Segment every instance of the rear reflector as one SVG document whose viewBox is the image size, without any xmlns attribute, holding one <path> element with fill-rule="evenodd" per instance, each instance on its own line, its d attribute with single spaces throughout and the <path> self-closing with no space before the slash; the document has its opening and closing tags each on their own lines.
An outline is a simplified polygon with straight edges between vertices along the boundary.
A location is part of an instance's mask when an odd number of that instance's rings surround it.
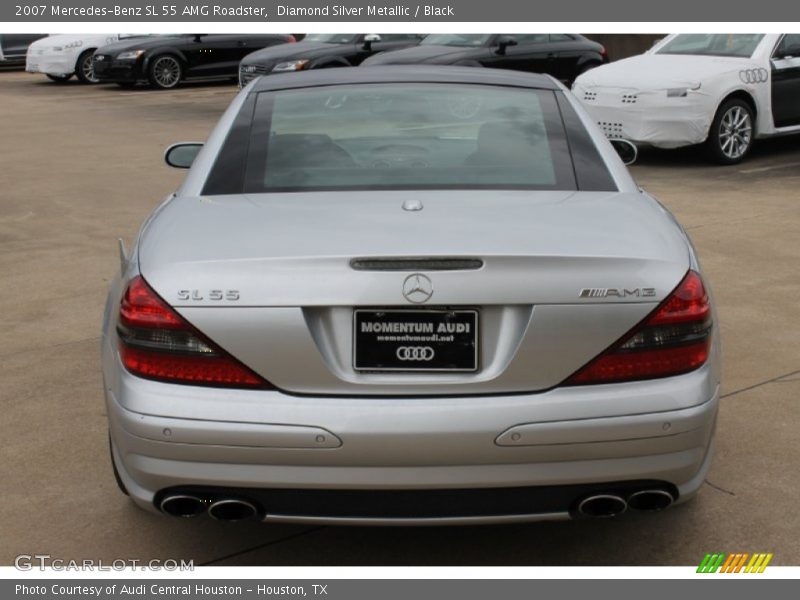
<svg viewBox="0 0 800 600">
<path fill-rule="evenodd" d="M 565 381 L 563 385 L 579 385 L 620 382 L 658 378 L 681 374 L 697 369 L 705 363 L 710 353 L 712 324 L 710 304 L 700 275 L 690 270 L 673 292 L 643 321 L 616 343 Z"/>
<path fill-rule="evenodd" d="M 187 322 L 153 291 L 140 275 L 131 280 L 122 299 L 117 329 L 120 341 L 119 349 L 123 364 L 131 373 L 145 378 L 174 383 L 247 388 L 273 388 L 270 384 L 211 342 Z"/>
</svg>

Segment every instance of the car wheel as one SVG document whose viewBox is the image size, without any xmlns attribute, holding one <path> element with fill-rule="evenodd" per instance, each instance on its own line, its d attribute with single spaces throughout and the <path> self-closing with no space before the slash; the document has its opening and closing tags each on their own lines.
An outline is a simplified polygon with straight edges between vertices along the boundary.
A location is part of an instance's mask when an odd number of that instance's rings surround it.
<svg viewBox="0 0 800 600">
<path fill-rule="evenodd" d="M 75 73 L 79 81 L 84 84 L 95 84 L 99 82 L 94 72 L 93 54 L 95 50 L 91 49 L 82 53 L 76 62 Z"/>
<path fill-rule="evenodd" d="M 148 71 L 148 78 L 151 85 L 158 89 L 171 89 L 178 85 L 182 77 L 183 68 L 180 62 L 176 57 L 169 55 L 163 55 L 154 58 L 151 62 Z"/>
<path fill-rule="evenodd" d="M 723 103 L 718 110 L 711 127 L 707 141 L 707 148 L 712 159 L 719 164 L 730 165 L 741 162 L 751 150 L 754 138 L 754 125 L 753 110 L 749 104 L 740 98 L 733 98 Z"/>
<path fill-rule="evenodd" d="M 52 81 L 58 83 L 64 83 L 71 79 L 72 75 L 73 74 L 59 75 L 46 74 L 46 77 Z"/>
<path fill-rule="evenodd" d="M 121 492 L 126 495 L 130 495 L 126 488 L 122 481 L 117 468 L 114 460 L 111 442 L 110 433 L 109 436 L 109 455 L 113 471 L 113 474 L 117 485 Z"/>
</svg>

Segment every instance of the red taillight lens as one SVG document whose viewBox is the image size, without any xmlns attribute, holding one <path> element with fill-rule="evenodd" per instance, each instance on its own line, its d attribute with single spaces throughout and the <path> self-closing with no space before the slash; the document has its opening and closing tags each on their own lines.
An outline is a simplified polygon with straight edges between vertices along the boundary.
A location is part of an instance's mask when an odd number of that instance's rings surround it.
<svg viewBox="0 0 800 600">
<path fill-rule="evenodd" d="M 287 36 L 287 43 L 296 43 L 297 41 L 296 37 L 295 36 L 290 34 L 290 35 Z"/>
<path fill-rule="evenodd" d="M 218 386 L 258 388 L 271 388 L 270 384 L 215 345 L 192 327 L 152 290 L 142 277 L 137 276 L 130 282 L 122 299 L 117 330 L 120 341 L 120 353 L 123 364 L 131 372 L 141 377 L 175 383 Z"/>
<path fill-rule="evenodd" d="M 705 363 L 710 353 L 712 324 L 709 300 L 701 278 L 695 271 L 689 271 L 679 285 L 662 304 L 641 323 L 610 348 L 569 378 L 563 385 L 579 385 L 620 382 L 672 376 L 692 371 Z"/>
</svg>

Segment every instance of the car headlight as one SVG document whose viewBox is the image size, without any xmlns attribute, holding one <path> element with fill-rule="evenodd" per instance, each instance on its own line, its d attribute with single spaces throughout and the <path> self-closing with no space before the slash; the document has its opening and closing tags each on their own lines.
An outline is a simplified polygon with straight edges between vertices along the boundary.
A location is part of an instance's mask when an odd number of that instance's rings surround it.
<svg viewBox="0 0 800 600">
<path fill-rule="evenodd" d="M 117 60 L 135 60 L 142 55 L 146 50 L 139 50 L 129 51 L 123 52 L 116 56 Z"/>
<path fill-rule="evenodd" d="M 304 69 L 310 61 L 307 59 L 301 59 L 303 60 L 298 60 L 283 62 L 277 64 L 273 67 L 272 72 L 282 72 L 299 71 Z"/>
<path fill-rule="evenodd" d="M 686 97 L 690 91 L 696 91 L 700 89 L 702 83 L 698 83 L 688 87 L 674 88 L 667 89 L 667 97 L 670 98 L 682 97 Z"/>
</svg>

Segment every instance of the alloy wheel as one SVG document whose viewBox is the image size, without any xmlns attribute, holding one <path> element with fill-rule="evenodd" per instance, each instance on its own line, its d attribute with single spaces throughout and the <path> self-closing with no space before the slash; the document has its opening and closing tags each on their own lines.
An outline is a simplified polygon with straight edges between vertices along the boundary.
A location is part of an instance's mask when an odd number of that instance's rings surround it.
<svg viewBox="0 0 800 600">
<path fill-rule="evenodd" d="M 738 160 L 747 152 L 752 142 L 752 118 L 749 112 L 742 106 L 734 105 L 725 112 L 721 120 L 718 133 L 720 150 L 724 156 L 733 161 Z"/>
</svg>

